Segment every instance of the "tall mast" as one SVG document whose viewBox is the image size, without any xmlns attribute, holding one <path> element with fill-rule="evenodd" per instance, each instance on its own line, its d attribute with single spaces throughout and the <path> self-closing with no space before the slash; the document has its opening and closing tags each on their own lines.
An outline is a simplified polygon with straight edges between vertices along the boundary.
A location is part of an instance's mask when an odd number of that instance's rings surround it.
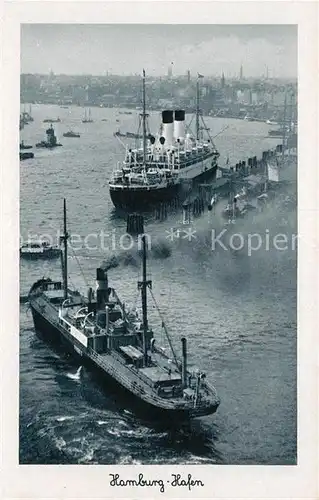
<svg viewBox="0 0 319 500">
<path fill-rule="evenodd" d="M 64 199 L 64 208 L 63 212 L 64 226 L 64 232 L 61 238 L 64 244 L 64 259 L 62 273 L 63 271 L 63 283 L 64 295 L 64 299 L 68 299 L 68 279 L 67 258 L 67 241 L 69 237 L 69 235 L 67 231 L 66 210 L 66 199 Z"/>
<path fill-rule="evenodd" d="M 199 80 L 200 76 L 199 75 L 197 79 L 196 90 L 196 136 L 197 142 L 199 139 L 200 132 L 199 119 L 200 112 L 199 105 L 200 95 Z"/>
<path fill-rule="evenodd" d="M 293 90 L 290 95 L 289 117 L 289 126 L 287 142 L 288 152 L 288 156 L 290 160 L 290 148 L 289 143 L 292 144 L 293 137 L 295 132 L 294 130 L 293 113 L 293 95 L 294 97 Z"/>
<path fill-rule="evenodd" d="M 142 281 L 138 282 L 138 288 L 141 289 L 142 304 L 143 324 L 143 356 L 144 366 L 147 366 L 147 351 L 148 347 L 147 342 L 148 330 L 147 307 L 147 287 L 151 287 L 151 281 L 147 280 L 146 271 L 146 237 L 144 233 L 142 237 L 143 251 L 143 260 L 142 262 L 143 266 L 142 277 Z"/>
<path fill-rule="evenodd" d="M 286 139 L 286 117 L 287 99 L 287 93 L 285 93 L 284 106 L 283 124 L 283 131 L 282 148 L 282 158 L 284 158 L 285 145 Z"/>
<path fill-rule="evenodd" d="M 143 106 L 142 122 L 143 126 L 143 164 L 145 170 L 146 162 L 146 106 L 145 87 L 145 71 L 143 68 L 143 84 L 142 88 Z"/>
</svg>

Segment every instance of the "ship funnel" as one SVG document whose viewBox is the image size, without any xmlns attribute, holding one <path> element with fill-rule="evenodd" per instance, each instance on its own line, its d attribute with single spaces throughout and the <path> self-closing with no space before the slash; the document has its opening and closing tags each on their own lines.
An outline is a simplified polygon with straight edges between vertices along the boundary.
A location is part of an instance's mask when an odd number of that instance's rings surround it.
<svg viewBox="0 0 319 500">
<path fill-rule="evenodd" d="M 188 384 L 187 383 L 187 343 L 186 338 L 183 337 L 181 340 L 182 344 L 182 384 L 184 388 L 186 388 Z"/>
<path fill-rule="evenodd" d="M 107 272 L 106 270 L 101 268 L 97 268 L 96 273 L 96 280 L 97 286 L 96 290 L 97 308 L 99 310 L 104 309 L 108 301 L 109 296 L 108 295 L 108 281 Z"/>
<path fill-rule="evenodd" d="M 162 132 L 163 136 L 165 139 L 165 145 L 169 147 L 170 146 L 172 145 L 173 139 L 173 111 L 169 110 L 166 110 L 162 112 L 162 122 L 163 128 Z"/>
<path fill-rule="evenodd" d="M 175 110 L 174 117 L 174 139 L 176 140 L 185 138 L 185 111 L 183 110 Z"/>
</svg>

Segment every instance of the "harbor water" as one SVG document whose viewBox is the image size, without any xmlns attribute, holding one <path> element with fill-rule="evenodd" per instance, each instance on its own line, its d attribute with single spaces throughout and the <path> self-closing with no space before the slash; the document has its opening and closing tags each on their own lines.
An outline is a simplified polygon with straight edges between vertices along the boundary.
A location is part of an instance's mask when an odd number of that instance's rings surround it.
<svg viewBox="0 0 319 500">
<path fill-rule="evenodd" d="M 20 464 L 295 464 L 297 459 L 297 416 L 296 376 L 297 364 L 296 276 L 297 258 L 294 237 L 296 230 L 296 208 L 286 200 L 295 196 L 296 185 L 292 184 L 268 210 L 257 218 L 244 220 L 236 229 L 245 244 L 237 251 L 238 241 L 230 245 L 227 231 L 223 236 L 224 248 L 213 240 L 222 226 L 212 212 L 203 214 L 193 235 L 186 233 L 180 224 L 181 213 L 169 214 L 165 221 L 160 222 L 151 214 L 145 219 L 145 229 L 151 240 L 148 264 L 155 294 L 177 353 L 181 354 L 180 337 L 187 336 L 191 366 L 205 371 L 209 382 L 215 385 L 221 400 L 216 414 L 171 428 L 141 419 L 101 385 L 98 376 L 54 350 L 35 334 L 31 314 L 27 304 L 20 305 Z M 138 306 L 136 281 L 140 276 L 138 245 L 122 237 L 126 230 L 126 220 L 114 211 L 108 192 L 108 180 L 113 169 L 123 155 L 123 147 L 113 134 L 120 126 L 121 131 L 137 131 L 138 110 L 131 115 L 119 114 L 119 110 L 92 108 L 93 123 L 82 124 L 83 108 L 35 105 L 32 109 L 34 120 L 19 133 L 25 144 L 34 144 L 44 139 L 47 126 L 43 119 L 60 117 L 61 122 L 53 124 L 58 140 L 64 145 L 56 150 L 34 149 L 35 159 L 20 162 L 20 205 L 21 239 L 47 235 L 56 243 L 62 228 L 62 198 L 67 199 L 69 229 L 73 249 L 69 253 L 69 283 L 85 293 L 87 286 L 94 286 L 95 270 L 104 260 L 115 264 L 109 272 L 109 281 L 128 306 Z M 222 167 L 228 156 L 231 163 L 244 160 L 276 145 L 276 140 L 267 138 L 269 126 L 262 123 L 208 117 L 206 121 L 213 137 L 223 128 L 229 127 L 215 139 Z M 20 261 L 20 292 L 26 294 L 33 282 L 45 275 L 57 279 L 60 275 L 59 261 Z M 150 301 L 150 318 L 160 344 L 165 335 Z M 249 252 L 247 246 L 252 234 L 259 234 L 260 249 Z M 280 250 L 273 243 L 277 234 L 286 234 L 288 247 Z M 71 129 L 81 134 L 81 138 L 65 138 L 61 135 Z M 159 124 L 159 113 L 151 113 L 151 127 Z M 176 237 L 176 227 L 181 227 L 180 236 Z"/>
</svg>

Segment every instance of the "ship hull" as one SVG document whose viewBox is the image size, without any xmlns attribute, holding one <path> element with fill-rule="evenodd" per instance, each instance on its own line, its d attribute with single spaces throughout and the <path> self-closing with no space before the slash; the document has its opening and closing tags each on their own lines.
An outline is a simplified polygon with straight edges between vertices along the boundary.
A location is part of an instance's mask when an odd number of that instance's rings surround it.
<svg viewBox="0 0 319 500">
<path fill-rule="evenodd" d="M 20 258 L 24 260 L 43 260 L 47 259 L 47 260 L 59 258 L 61 254 L 61 250 L 52 250 L 50 251 L 41 253 L 39 252 L 40 253 L 33 252 L 35 253 L 29 252 L 20 252 Z"/>
<path fill-rule="evenodd" d="M 140 210 L 146 209 L 162 202 L 166 203 L 178 196 L 179 190 L 179 184 L 173 184 L 173 185 L 158 189 L 153 189 L 151 188 L 147 189 L 140 187 L 110 187 L 110 197 L 115 207 L 121 209 Z"/>
<path fill-rule="evenodd" d="M 179 171 L 179 178 L 181 181 L 186 180 L 192 180 L 194 181 L 203 180 L 208 177 L 208 178 L 214 174 L 214 171 L 216 174 L 217 166 L 216 161 L 210 157 L 209 158 L 189 166 L 187 166 Z"/>
<path fill-rule="evenodd" d="M 155 420 L 164 421 L 173 425 L 179 425 L 181 421 L 185 421 L 213 413 L 217 410 L 219 403 L 213 404 L 209 407 L 205 408 L 205 412 L 202 408 L 178 409 L 173 409 L 156 406 L 142 399 L 122 385 L 118 380 L 113 377 L 94 361 L 86 351 L 79 343 L 70 341 L 65 335 L 62 327 L 55 324 L 42 314 L 30 303 L 35 329 L 45 341 L 57 347 L 64 355 L 66 354 L 76 361 L 87 367 L 93 375 L 96 375 L 96 380 L 109 393 L 114 395 L 119 406 L 126 408 L 128 407 L 138 415 L 145 418 Z"/>
<path fill-rule="evenodd" d="M 20 152 L 19 157 L 21 161 L 23 160 L 30 159 L 34 158 L 34 153 L 30 152 Z"/>
<path fill-rule="evenodd" d="M 190 182 L 193 187 L 199 182 L 203 182 L 207 180 L 211 180 L 216 177 L 217 167 L 215 164 L 213 167 L 199 170 L 194 178 L 194 172 L 185 173 L 183 177 L 181 177 L 180 183 L 169 186 L 159 189 L 150 188 L 146 189 L 141 187 L 110 186 L 110 196 L 113 204 L 116 208 L 124 210 L 146 210 L 155 206 L 161 203 L 167 203 L 176 198 L 183 202 L 183 194 L 188 197 L 189 191 L 184 189 L 186 183 Z"/>
</svg>

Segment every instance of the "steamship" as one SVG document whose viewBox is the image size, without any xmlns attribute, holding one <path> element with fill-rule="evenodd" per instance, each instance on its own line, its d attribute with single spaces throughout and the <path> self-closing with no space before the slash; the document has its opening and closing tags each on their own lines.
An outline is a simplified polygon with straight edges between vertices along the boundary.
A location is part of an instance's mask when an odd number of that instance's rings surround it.
<svg viewBox="0 0 319 500">
<path fill-rule="evenodd" d="M 135 309 L 129 310 L 119 298 L 114 288 L 108 285 L 108 271 L 111 266 L 99 267 L 96 272 L 97 286 L 95 293 L 91 287 L 86 297 L 68 287 L 67 253 L 68 247 L 68 234 L 66 224 L 66 205 L 64 199 L 64 230 L 61 239 L 63 246 L 61 253 L 63 282 L 43 278 L 34 283 L 30 290 L 28 297 L 36 330 L 50 341 L 62 345 L 64 351 L 80 359 L 81 365 L 86 364 L 97 371 L 107 383 L 107 387 L 115 384 L 117 397 L 121 394 L 125 396 L 125 402 L 138 411 L 145 410 L 148 417 L 167 418 L 174 422 L 215 413 L 220 402 L 214 387 L 208 383 L 204 374 L 200 369 L 192 370 L 188 367 L 186 338 L 182 337 L 182 360 L 178 359 L 167 329 L 163 321 L 162 326 L 171 352 L 158 345 L 153 331 L 148 320 L 148 299 L 150 294 L 161 318 L 162 317 L 151 288 L 152 284 L 147 276 L 146 261 L 146 235 L 142 236 L 143 249 L 142 266 L 142 279 L 137 283 L 141 296 L 142 313 L 140 317 Z"/>
<path fill-rule="evenodd" d="M 185 131 L 185 110 L 163 110 L 162 115 L 162 122 L 160 132 L 156 137 L 149 133 L 147 122 L 148 115 L 146 111 L 145 96 L 145 74 L 143 70 L 143 110 L 140 116 L 140 122 L 139 129 L 142 128 L 142 137 L 141 146 L 133 149 L 127 146 L 124 161 L 118 163 L 109 183 L 110 196 L 115 207 L 123 209 L 146 209 L 159 202 L 165 202 L 178 196 L 184 182 L 191 182 L 215 177 L 217 170 L 217 161 L 219 154 L 209 134 L 206 126 L 200 126 L 200 121 L 203 121 L 202 114 L 199 108 L 199 78 L 197 82 L 196 129 L 195 137 Z M 208 133 L 208 137 L 205 141 L 202 136 L 203 129 Z"/>
<path fill-rule="evenodd" d="M 62 146 L 62 144 L 58 143 L 55 134 L 54 130 L 51 123 L 51 126 L 46 130 L 47 140 L 36 144 L 36 148 L 44 148 L 53 149 L 57 147 Z"/>
</svg>

